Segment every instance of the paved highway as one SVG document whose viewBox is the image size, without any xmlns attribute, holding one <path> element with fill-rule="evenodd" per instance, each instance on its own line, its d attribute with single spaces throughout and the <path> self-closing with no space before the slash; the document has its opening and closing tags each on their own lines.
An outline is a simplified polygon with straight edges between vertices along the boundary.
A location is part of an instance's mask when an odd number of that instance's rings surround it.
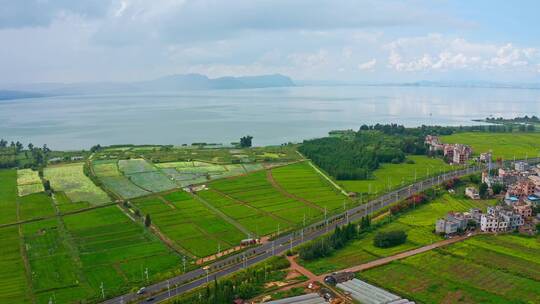
<svg viewBox="0 0 540 304">
<path fill-rule="evenodd" d="M 288 234 L 262 245 L 228 257 L 210 264 L 205 269 L 200 268 L 161 282 L 146 287 L 146 295 L 142 296 L 132 293 L 104 301 L 103 304 L 152 303 L 158 303 L 170 298 L 194 289 L 214 280 L 233 273 L 237 271 L 258 263 L 298 245 L 316 238 L 332 230 L 337 226 L 343 225 L 351 221 L 356 221 L 367 215 L 372 214 L 395 202 L 405 199 L 413 194 L 423 191 L 450 179 L 481 171 L 483 167 L 474 166 L 464 169 L 445 173 L 396 190 L 383 195 L 365 204 L 360 205 L 322 221 L 318 222 L 298 231 Z M 528 163 L 538 163 L 540 159 L 528 159 Z"/>
</svg>

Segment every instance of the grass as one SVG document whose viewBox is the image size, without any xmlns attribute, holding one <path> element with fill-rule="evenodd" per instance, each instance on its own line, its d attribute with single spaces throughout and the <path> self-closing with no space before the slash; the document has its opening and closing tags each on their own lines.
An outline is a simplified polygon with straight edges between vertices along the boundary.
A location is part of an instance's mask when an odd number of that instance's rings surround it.
<svg viewBox="0 0 540 304">
<path fill-rule="evenodd" d="M 516 159 L 522 159 L 528 156 L 530 158 L 539 156 L 540 152 L 540 133 L 485 133 L 465 132 L 441 137 L 442 141 L 448 143 L 458 143 L 470 145 L 473 149 L 473 153 L 477 155 L 484 152 L 493 151 L 494 158 L 502 158 L 506 160 L 510 160 L 516 157 Z"/>
<path fill-rule="evenodd" d="M 415 180 L 415 171 L 417 180 L 423 179 L 429 176 L 457 169 L 457 168 L 446 163 L 442 159 L 436 158 L 430 158 L 426 156 L 411 155 L 406 158 L 412 160 L 413 164 L 404 163 L 398 164 L 382 164 L 381 167 L 373 172 L 373 179 L 365 180 L 338 181 L 338 184 L 348 191 L 367 194 L 384 193 L 403 185 L 412 184 Z"/>
<path fill-rule="evenodd" d="M 199 201 L 187 193 L 181 191 L 177 191 L 165 195 L 153 196 L 134 200 L 133 202 L 138 209 L 144 214 L 150 214 L 152 221 L 166 237 L 173 241 L 175 245 L 197 257 L 204 257 L 216 253 L 219 245 L 221 250 L 227 249 L 231 247 L 239 245 L 241 240 L 247 237 L 243 233 L 234 226 L 221 218 Z"/>
<path fill-rule="evenodd" d="M 436 220 L 444 216 L 448 211 L 466 211 L 472 208 L 483 208 L 496 202 L 489 200 L 482 200 L 474 201 L 447 194 L 445 194 L 432 202 L 425 204 L 396 217 L 395 219 L 370 232 L 363 234 L 360 239 L 356 240 L 327 258 L 310 261 L 302 261 L 303 265 L 315 273 L 320 274 L 326 273 L 364 263 L 383 257 L 390 256 L 400 252 L 423 246 L 443 239 L 441 237 L 433 233 Z M 403 244 L 389 248 L 378 248 L 373 245 L 373 239 L 378 231 L 391 231 L 394 230 L 404 230 L 408 235 L 407 241 Z"/>
<path fill-rule="evenodd" d="M 52 188 L 56 191 L 62 191 L 74 202 L 87 202 L 94 205 L 102 204 L 110 201 L 110 200 L 106 193 L 94 184 L 83 172 L 83 163 L 74 163 L 65 165 L 52 166 L 45 168 L 44 173 L 45 178 L 49 180 Z"/>
<path fill-rule="evenodd" d="M 397 293 L 407 298 L 426 303 L 448 303 L 452 302 L 477 303 L 538 303 L 540 299 L 540 262 L 537 257 L 540 253 L 539 237 L 529 237 L 513 235 L 482 235 L 474 238 L 429 252 L 414 256 L 360 273 L 360 277 Z"/>
</svg>

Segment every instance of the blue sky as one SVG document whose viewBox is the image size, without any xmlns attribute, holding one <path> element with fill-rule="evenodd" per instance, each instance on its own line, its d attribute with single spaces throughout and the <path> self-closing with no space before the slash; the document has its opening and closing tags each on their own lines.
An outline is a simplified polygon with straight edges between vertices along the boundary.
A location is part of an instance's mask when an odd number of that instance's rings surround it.
<svg viewBox="0 0 540 304">
<path fill-rule="evenodd" d="M 509 82 L 540 82 L 540 1 L 472 1 L 412 0 L 408 1 L 300 0 L 221 0 L 76 0 L 0 0 L 0 67 L 0 83 L 107 81 L 128 81 L 149 79 L 175 73 L 201 73 L 212 76 L 282 73 L 297 79 L 372 82 L 479 80 Z"/>
</svg>

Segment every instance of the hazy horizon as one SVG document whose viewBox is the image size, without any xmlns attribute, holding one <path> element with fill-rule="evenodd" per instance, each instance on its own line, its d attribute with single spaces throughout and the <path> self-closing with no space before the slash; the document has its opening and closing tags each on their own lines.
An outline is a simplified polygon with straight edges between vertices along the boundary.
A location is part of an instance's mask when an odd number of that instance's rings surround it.
<svg viewBox="0 0 540 304">
<path fill-rule="evenodd" d="M 334 81 L 392 83 L 423 81 L 478 81 L 535 83 L 540 81 L 540 21 L 537 17 L 540 5 L 537 1 L 520 1 L 518 5 L 503 1 L 429 1 L 420 0 L 400 1 L 258 1 L 164 0 L 148 1 L 134 0 L 74 1 L 58 0 L 54 1 L 3 1 L 0 16 L 0 36 L 3 46 L 0 50 L 0 65 L 3 71 L 0 80 L 2 84 L 36 83 L 123 82 L 141 81 L 176 74 L 200 73 L 213 78 L 224 76 L 244 76 L 279 73 L 300 81 Z"/>
</svg>

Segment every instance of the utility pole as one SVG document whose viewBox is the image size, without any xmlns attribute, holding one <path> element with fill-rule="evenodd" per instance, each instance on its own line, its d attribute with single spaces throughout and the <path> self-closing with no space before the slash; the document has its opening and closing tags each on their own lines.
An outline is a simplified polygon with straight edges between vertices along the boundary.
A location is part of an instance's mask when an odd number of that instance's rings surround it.
<svg viewBox="0 0 540 304">
<path fill-rule="evenodd" d="M 147 267 L 145 271 L 146 276 L 147 284 L 149 280 L 149 276 L 148 269 Z"/>
<path fill-rule="evenodd" d="M 276 255 L 275 254 L 275 241 L 272 241 L 272 256 Z"/>
<path fill-rule="evenodd" d="M 186 270 L 186 257 L 184 256 L 182 256 L 183 267 L 183 271 L 185 274 Z"/>
<path fill-rule="evenodd" d="M 303 227 L 307 226 L 306 225 L 306 215 L 304 212 L 303 219 Z"/>
<path fill-rule="evenodd" d="M 105 299 L 104 284 L 105 283 L 101 282 L 100 287 L 102 295 L 102 298 Z"/>
<path fill-rule="evenodd" d="M 171 296 L 170 286 L 170 282 L 168 279 L 167 282 L 168 295 L 169 299 Z"/>
</svg>

